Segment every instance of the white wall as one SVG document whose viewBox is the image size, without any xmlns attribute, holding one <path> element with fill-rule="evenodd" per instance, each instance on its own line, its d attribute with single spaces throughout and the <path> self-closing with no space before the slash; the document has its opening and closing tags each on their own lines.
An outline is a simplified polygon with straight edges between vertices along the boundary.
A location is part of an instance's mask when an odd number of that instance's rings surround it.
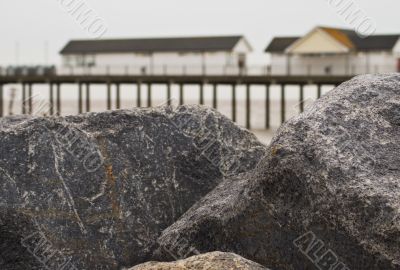
<svg viewBox="0 0 400 270">
<path fill-rule="evenodd" d="M 394 47 L 393 51 L 398 57 L 400 54 L 400 37 L 399 39 Z"/>
<path fill-rule="evenodd" d="M 251 48 L 249 43 L 244 39 L 241 39 L 235 47 L 233 51 L 237 53 L 247 53 L 251 52 L 252 48 Z"/>
<path fill-rule="evenodd" d="M 397 61 L 396 57 L 393 53 L 387 52 L 370 52 L 372 53 L 367 53 L 359 54 L 356 60 L 356 65 L 361 66 L 367 66 L 367 63 L 369 63 L 369 68 L 365 68 L 365 73 L 379 73 L 396 72 L 397 70 Z"/>
<path fill-rule="evenodd" d="M 270 58 L 271 60 L 270 69 L 270 73 L 273 74 L 286 74 L 287 72 L 287 55 L 278 53 L 273 53 Z"/>
<path fill-rule="evenodd" d="M 387 52 L 370 52 L 368 53 L 361 53 L 345 55 L 346 54 L 320 55 L 293 55 L 290 59 L 290 71 L 292 75 L 303 75 L 307 74 L 316 75 L 326 75 L 326 67 L 330 67 L 331 74 L 338 75 L 348 75 L 368 73 L 374 73 L 397 72 L 397 58 L 393 53 Z M 287 55 L 283 54 L 271 54 L 271 73 L 274 75 L 282 75 L 287 74 Z"/>
<path fill-rule="evenodd" d="M 335 39 L 323 30 L 319 29 L 315 29 L 303 38 L 294 43 L 292 46 L 287 49 L 287 52 L 300 54 L 319 53 L 345 53 L 349 51 L 349 49 Z"/>
<path fill-rule="evenodd" d="M 206 72 L 211 73 L 218 71 L 221 74 L 226 67 L 238 67 L 238 57 L 239 53 L 233 52 L 222 52 L 192 53 L 176 53 L 172 52 L 147 54 L 127 53 L 101 54 L 86 56 L 86 59 L 94 60 L 95 66 L 91 69 L 93 73 L 98 72 L 105 72 L 106 69 L 112 70 L 117 73 L 125 72 L 136 73 L 140 73 L 145 70 L 147 72 L 166 73 L 173 73 L 182 74 L 182 72 L 193 73 L 197 73 L 202 74 L 204 65 Z M 69 66 L 78 67 L 78 59 L 82 56 L 76 55 L 71 55 L 67 56 L 63 56 L 63 66 Z M 65 60 L 69 57 L 69 61 Z"/>
</svg>

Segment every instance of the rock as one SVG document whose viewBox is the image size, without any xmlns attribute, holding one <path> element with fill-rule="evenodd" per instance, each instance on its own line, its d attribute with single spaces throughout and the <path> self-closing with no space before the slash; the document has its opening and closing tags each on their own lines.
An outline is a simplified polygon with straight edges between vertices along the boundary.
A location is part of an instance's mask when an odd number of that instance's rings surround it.
<svg viewBox="0 0 400 270">
<path fill-rule="evenodd" d="M 170 258 L 168 250 L 192 249 L 202 253 L 214 250 L 233 252 L 273 269 L 329 269 L 333 270 L 358 269 L 400 269 L 400 74 L 359 76 L 341 85 L 308 108 L 306 112 L 286 122 L 279 130 L 268 149 L 266 155 L 255 170 L 227 179 L 208 195 L 197 203 L 175 223 L 163 232 L 158 241 L 160 247 L 154 254 L 155 259 L 165 259 Z M 180 243 L 191 243 L 185 246 Z"/>
<path fill-rule="evenodd" d="M 235 254 L 231 253 L 215 252 L 194 256 L 187 259 L 169 263 L 151 262 L 136 266 L 129 270 L 268 270 L 262 266 L 258 264 L 245 259 Z"/>
<path fill-rule="evenodd" d="M 141 109 L 87 114 L 76 116 L 47 118 L 22 116 L 0 119 L 0 234 L 0 269 L 60 269 L 64 265 L 64 269 L 119 269 L 132 266 L 149 260 L 157 238 L 163 230 L 175 221 L 198 200 L 210 191 L 226 177 L 254 168 L 265 153 L 265 147 L 249 132 L 240 128 L 225 117 L 213 110 L 197 106 L 182 106 L 175 109 L 168 107 L 153 109 Z"/>
</svg>

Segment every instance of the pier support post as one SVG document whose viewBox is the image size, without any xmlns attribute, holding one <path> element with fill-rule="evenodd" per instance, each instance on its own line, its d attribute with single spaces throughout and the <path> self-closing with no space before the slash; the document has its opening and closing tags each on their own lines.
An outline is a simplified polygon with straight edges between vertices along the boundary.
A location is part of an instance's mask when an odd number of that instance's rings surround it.
<svg viewBox="0 0 400 270">
<path fill-rule="evenodd" d="M 231 106 L 232 112 L 232 121 L 235 122 L 236 122 L 236 84 L 233 84 L 232 87 L 232 102 Z"/>
<path fill-rule="evenodd" d="M 199 101 L 200 105 L 204 105 L 204 83 L 202 83 L 201 85 L 200 83 L 199 94 Z"/>
<path fill-rule="evenodd" d="M 285 102 L 285 85 L 283 84 L 280 85 L 281 89 L 281 123 L 284 123 L 285 119 L 286 110 L 285 105 L 286 105 Z"/>
<path fill-rule="evenodd" d="M 171 90 L 172 82 L 169 82 L 167 85 L 167 105 L 170 106 L 171 104 Z"/>
<path fill-rule="evenodd" d="M 107 82 L 107 110 L 111 110 L 111 83 L 109 82 Z"/>
<path fill-rule="evenodd" d="M 116 85 L 116 109 L 120 109 L 121 105 L 120 107 L 121 104 L 119 103 L 121 102 L 120 97 L 120 85 L 118 82 Z"/>
<path fill-rule="evenodd" d="M 319 84 L 317 86 L 317 97 L 318 99 L 321 98 L 322 86 L 323 85 Z"/>
<path fill-rule="evenodd" d="M 31 115 L 33 111 L 33 103 L 32 99 L 33 101 L 32 88 L 32 84 L 30 84 L 32 83 L 28 84 L 28 114 L 30 114 Z"/>
<path fill-rule="evenodd" d="M 249 129 L 251 128 L 251 103 L 250 88 L 250 84 L 246 84 L 246 128 Z"/>
<path fill-rule="evenodd" d="M 212 104 L 213 102 L 213 108 L 216 109 L 217 109 L 217 84 L 213 84 L 213 94 L 212 96 L 213 100 Z"/>
<path fill-rule="evenodd" d="M 137 82 L 137 107 L 140 108 L 141 106 L 141 82 Z"/>
<path fill-rule="evenodd" d="M 56 88 L 56 112 L 58 116 L 61 115 L 61 87 L 60 83 L 57 83 Z"/>
<path fill-rule="evenodd" d="M 151 107 L 152 105 L 152 85 L 153 84 L 149 83 L 147 85 L 147 93 L 148 91 L 147 100 L 147 107 Z"/>
<path fill-rule="evenodd" d="M 86 83 L 86 112 L 90 112 L 90 84 L 88 83 Z"/>
<path fill-rule="evenodd" d="M 26 84 L 24 83 L 22 83 L 22 114 L 26 114 Z"/>
<path fill-rule="evenodd" d="M 265 108 L 265 125 L 266 129 L 269 129 L 270 127 L 270 86 L 268 83 L 266 86 L 266 91 Z"/>
<path fill-rule="evenodd" d="M 4 85 L 0 84 L 0 117 L 3 117 L 3 109 L 4 105 L 3 102 L 4 104 L 3 95 L 3 86 Z"/>
<path fill-rule="evenodd" d="M 54 115 L 54 98 L 53 83 L 50 82 L 49 87 L 49 113 L 50 115 Z"/>
<path fill-rule="evenodd" d="M 304 111 L 304 85 L 302 84 L 300 84 L 299 95 L 299 105 L 300 113 L 303 113 Z"/>
<path fill-rule="evenodd" d="M 82 87 L 82 83 L 79 83 L 78 86 L 78 113 L 83 113 L 83 98 Z"/>
<path fill-rule="evenodd" d="M 179 105 L 183 105 L 184 103 L 184 85 L 182 84 L 180 84 L 179 93 L 180 91 L 179 100 Z"/>
</svg>

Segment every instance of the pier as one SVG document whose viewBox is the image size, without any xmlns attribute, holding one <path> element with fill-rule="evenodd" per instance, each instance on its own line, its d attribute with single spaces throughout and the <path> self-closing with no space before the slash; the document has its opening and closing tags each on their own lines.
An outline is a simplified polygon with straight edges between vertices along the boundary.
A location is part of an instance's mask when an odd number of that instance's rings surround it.
<svg viewBox="0 0 400 270">
<path fill-rule="evenodd" d="M 8 84 L 22 84 L 22 114 L 32 114 L 32 100 L 34 96 L 33 85 L 38 84 L 47 84 L 49 88 L 49 115 L 60 115 L 62 111 L 61 104 L 61 93 L 63 89 L 63 84 L 76 84 L 78 91 L 77 109 L 79 113 L 90 112 L 90 98 L 93 91 L 91 85 L 107 85 L 106 107 L 111 110 L 113 103 L 118 110 L 121 103 L 120 84 L 133 84 L 137 93 L 137 99 L 132 101 L 132 105 L 139 107 L 152 107 L 152 99 L 153 85 L 165 85 L 166 97 L 165 104 L 171 104 L 171 89 L 173 85 L 179 85 L 179 105 L 184 104 L 184 86 L 189 85 L 198 85 L 199 97 L 198 104 L 205 104 L 204 85 L 212 85 L 212 107 L 217 109 L 217 94 L 219 85 L 229 85 L 232 91 L 231 110 L 231 119 L 236 122 L 237 106 L 236 88 L 241 85 L 245 86 L 245 127 L 251 129 L 251 100 L 252 86 L 259 85 L 263 86 L 265 90 L 265 129 L 270 129 L 270 87 L 276 85 L 280 87 L 280 100 L 281 104 L 280 117 L 282 123 L 286 120 L 286 86 L 293 85 L 298 86 L 299 92 L 299 109 L 302 113 L 304 109 L 304 85 L 315 85 L 317 90 L 316 96 L 321 98 L 321 87 L 327 85 L 336 86 L 351 78 L 351 76 L 311 76 L 307 75 L 297 76 L 247 75 L 82 75 L 31 75 L 19 76 L 6 75 L 0 76 L 0 116 L 4 115 L 3 87 Z M 147 85 L 147 104 L 142 99 L 143 85 Z M 112 90 L 115 90 L 115 100 L 112 99 Z M 85 90 L 85 101 L 82 95 Z"/>
</svg>

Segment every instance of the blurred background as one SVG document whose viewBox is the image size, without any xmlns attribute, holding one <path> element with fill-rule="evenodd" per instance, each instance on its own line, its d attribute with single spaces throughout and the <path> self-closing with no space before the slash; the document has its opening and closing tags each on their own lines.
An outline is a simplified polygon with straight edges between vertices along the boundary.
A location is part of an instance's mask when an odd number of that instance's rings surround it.
<svg viewBox="0 0 400 270">
<path fill-rule="evenodd" d="M 232 118 L 232 97 L 237 99 L 235 121 L 240 125 L 252 128 L 264 141 L 268 141 L 271 135 L 282 121 L 282 97 L 285 102 L 285 119 L 295 115 L 346 78 L 359 74 L 370 73 L 396 72 L 400 71 L 400 23 L 398 19 L 399 1 L 336 0 L 280 1 L 254 0 L 212 0 L 195 1 L 189 0 L 106 1 L 82 0 L 41 0 L 37 1 L 5 0 L 0 2 L 1 15 L 0 72 L 2 115 L 23 113 L 23 101 L 33 95 L 36 103 L 50 100 L 49 82 L 60 76 L 76 76 L 78 81 L 84 76 L 114 76 L 182 78 L 191 76 L 204 77 L 204 86 L 200 94 L 198 85 L 184 85 L 184 103 L 198 103 L 202 98 L 205 105 L 214 106 L 216 97 L 219 111 Z M 137 107 L 138 86 L 113 80 L 111 96 L 112 102 L 111 109 Z M 76 83 L 61 82 L 60 114 L 74 114 L 80 112 L 77 102 L 80 94 Z M 157 85 L 155 79 L 151 94 L 152 106 L 164 104 L 169 97 L 177 105 L 181 99 L 180 85 L 172 81 L 169 95 L 165 90 L 165 85 Z M 107 109 L 107 83 L 92 85 L 90 91 L 90 111 L 102 111 Z M 214 86 L 209 80 L 216 76 L 229 78 L 237 84 L 235 95 L 231 90 L 231 83 L 219 85 L 215 98 Z M 251 111 L 247 111 L 248 90 L 245 82 L 254 78 L 266 85 L 255 84 L 250 86 L 250 97 Z M 322 76 L 335 78 L 331 83 L 317 84 L 315 79 Z M 285 83 L 291 81 L 293 77 L 301 77 L 305 85 Z M 32 84 L 29 94 L 23 94 L 23 82 Z M 143 91 L 140 97 L 148 105 L 149 91 Z M 24 113 L 47 114 L 42 111 L 32 109 Z M 281 90 L 282 84 L 286 85 L 284 97 Z M 115 105 L 114 98 L 120 98 L 120 104 Z M 266 97 L 270 103 L 266 115 Z M 82 92 L 83 99 L 88 99 L 87 92 Z M 269 86 L 269 92 L 265 92 L 265 85 Z M 250 113 L 249 125 L 246 113 Z M 43 80 L 32 80 L 40 76 Z M 276 78 L 282 81 L 276 85 Z"/>
</svg>

